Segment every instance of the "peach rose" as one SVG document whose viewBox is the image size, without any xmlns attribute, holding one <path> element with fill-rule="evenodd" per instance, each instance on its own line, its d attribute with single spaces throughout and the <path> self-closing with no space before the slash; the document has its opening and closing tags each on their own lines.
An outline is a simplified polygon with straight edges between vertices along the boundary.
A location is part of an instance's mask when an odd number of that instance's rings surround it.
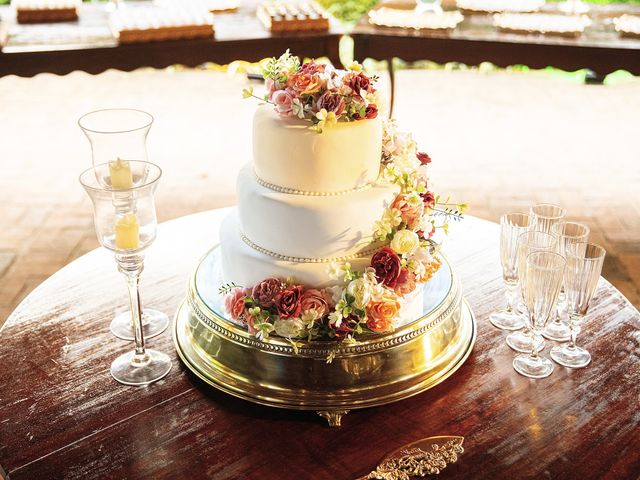
<svg viewBox="0 0 640 480">
<path fill-rule="evenodd" d="M 404 296 L 409 293 L 415 290 L 416 286 L 416 278 L 415 274 L 406 269 L 401 269 L 400 273 L 397 279 L 394 287 L 394 291 L 400 296 Z"/>
<path fill-rule="evenodd" d="M 391 208 L 395 208 L 399 210 L 401 214 L 402 221 L 406 224 L 408 228 L 412 229 L 418 225 L 424 212 L 424 205 L 421 201 L 414 204 L 409 203 L 407 194 L 399 194 L 391 205 Z"/>
<path fill-rule="evenodd" d="M 313 74 L 301 72 L 291 74 L 287 81 L 287 87 L 291 88 L 297 95 L 306 95 L 315 93 L 321 90 L 324 85 L 324 81 L 316 74 Z"/>
<path fill-rule="evenodd" d="M 386 295 L 381 300 L 371 302 L 367 307 L 367 327 L 371 330 L 378 333 L 382 333 L 391 331 L 393 327 L 393 321 L 398 315 L 401 307 L 399 302 L 390 295 Z"/>
<path fill-rule="evenodd" d="M 225 298 L 225 306 L 226 310 L 230 315 L 233 320 L 237 320 L 242 318 L 245 308 L 245 299 L 247 295 L 247 291 L 242 288 L 237 288 Z"/>
</svg>

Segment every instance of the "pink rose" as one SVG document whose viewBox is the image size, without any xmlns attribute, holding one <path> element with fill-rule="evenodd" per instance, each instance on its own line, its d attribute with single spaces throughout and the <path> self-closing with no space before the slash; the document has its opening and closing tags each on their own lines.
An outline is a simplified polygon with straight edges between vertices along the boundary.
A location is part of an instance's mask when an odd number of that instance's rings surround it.
<svg viewBox="0 0 640 480">
<path fill-rule="evenodd" d="M 277 90 L 281 90 L 284 89 L 285 85 L 275 81 L 273 79 L 267 78 L 265 81 L 265 86 L 267 90 L 269 97 Z"/>
<path fill-rule="evenodd" d="M 292 116 L 292 111 L 293 97 L 290 91 L 288 90 L 277 90 L 272 94 L 270 99 L 272 103 L 274 103 L 277 113 L 282 116 Z"/>
<path fill-rule="evenodd" d="M 319 91 L 323 88 L 325 82 L 316 74 L 311 74 L 299 71 L 290 75 L 287 81 L 287 87 L 291 88 L 297 95 L 307 95 L 315 93 Z"/>
<path fill-rule="evenodd" d="M 300 303 L 301 305 L 301 310 L 303 313 L 312 309 L 314 309 L 319 316 L 322 317 L 329 311 L 330 299 L 326 291 L 322 291 L 315 289 L 309 289 L 302 294 Z"/>
<path fill-rule="evenodd" d="M 344 99 L 341 95 L 327 91 L 318 99 L 317 106 L 317 110 L 319 111 L 324 108 L 328 112 L 334 112 L 337 118 L 344 112 L 345 108 L 345 103 Z"/>
<path fill-rule="evenodd" d="M 289 286 L 276 294 L 274 298 L 274 303 L 277 309 L 280 318 L 284 319 L 301 316 L 301 308 L 300 301 L 303 290 L 303 286 Z"/>
<path fill-rule="evenodd" d="M 252 296 L 258 305 L 263 308 L 268 308 L 273 306 L 275 295 L 283 289 L 283 284 L 278 278 L 267 278 L 255 286 L 252 291 Z"/>
<path fill-rule="evenodd" d="M 415 205 L 408 202 L 406 194 L 399 194 L 391 205 L 391 208 L 394 208 L 400 211 L 402 220 L 406 224 L 408 228 L 412 229 L 418 225 L 424 212 L 424 206 L 423 202 L 417 202 Z"/>
<path fill-rule="evenodd" d="M 241 288 L 236 288 L 233 292 L 227 295 L 225 299 L 225 304 L 226 310 L 230 315 L 233 320 L 237 320 L 242 319 L 245 308 L 245 299 L 248 293 L 245 289 Z"/>
</svg>

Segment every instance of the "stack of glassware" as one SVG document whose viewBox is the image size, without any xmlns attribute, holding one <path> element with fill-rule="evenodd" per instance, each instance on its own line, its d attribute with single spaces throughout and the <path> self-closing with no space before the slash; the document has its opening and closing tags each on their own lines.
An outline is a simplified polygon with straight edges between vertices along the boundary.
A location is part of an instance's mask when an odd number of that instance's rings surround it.
<svg viewBox="0 0 640 480">
<path fill-rule="evenodd" d="M 541 353 L 545 346 L 545 339 L 562 343 L 550 349 L 550 356 L 557 364 L 570 368 L 583 368 L 591 362 L 590 352 L 576 345 L 576 339 L 598 284 L 606 251 L 599 245 L 588 242 L 589 227 L 577 222 L 565 221 L 566 210 L 560 206 L 549 204 L 539 204 L 532 207 L 528 213 L 516 212 L 504 214 L 501 218 L 500 254 L 507 294 L 507 304 L 505 309 L 491 314 L 490 321 L 497 328 L 511 332 L 506 339 L 507 344 L 514 350 L 521 353 L 513 361 L 514 368 L 518 373 L 531 378 L 545 378 L 553 372 L 554 364 Z"/>
</svg>

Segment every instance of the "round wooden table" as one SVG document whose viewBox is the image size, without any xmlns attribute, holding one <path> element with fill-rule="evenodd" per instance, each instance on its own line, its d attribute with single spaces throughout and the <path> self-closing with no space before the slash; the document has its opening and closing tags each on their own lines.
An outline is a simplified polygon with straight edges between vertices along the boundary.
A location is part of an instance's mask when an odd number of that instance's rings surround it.
<svg viewBox="0 0 640 480">
<path fill-rule="evenodd" d="M 144 388 L 121 386 L 108 374 L 111 360 L 133 346 L 110 335 L 108 324 L 115 313 L 127 309 L 125 282 L 117 272 L 112 256 L 105 250 L 95 250 L 59 271 L 29 295 L 10 317 L 0 334 L 0 477 L 12 479 L 250 479 L 351 479 L 372 470 L 386 452 L 424 437 L 439 435 L 464 435 L 465 452 L 457 462 L 442 473 L 441 478 L 631 479 L 640 477 L 640 314 L 614 287 L 602 280 L 580 340 L 592 353 L 593 363 L 583 370 L 571 370 L 557 366 L 550 378 L 536 381 L 519 376 L 510 366 L 514 354 L 504 342 L 505 334 L 491 326 L 487 316 L 504 302 L 498 252 L 498 225 L 470 217 L 457 226 L 445 249 L 462 281 L 465 294 L 477 316 L 478 339 L 470 358 L 450 379 L 426 392 L 395 404 L 351 412 L 340 429 L 328 428 L 324 420 L 309 412 L 285 411 L 254 405 L 219 392 L 202 383 L 182 365 L 175 354 L 170 331 L 148 341 L 149 346 L 171 353 L 175 365 L 165 380 Z M 149 250 L 142 282 L 143 303 L 173 314 L 184 295 L 187 280 L 200 255 L 217 242 L 219 225 L 226 209 L 183 217 L 160 226 L 157 242 Z"/>
</svg>

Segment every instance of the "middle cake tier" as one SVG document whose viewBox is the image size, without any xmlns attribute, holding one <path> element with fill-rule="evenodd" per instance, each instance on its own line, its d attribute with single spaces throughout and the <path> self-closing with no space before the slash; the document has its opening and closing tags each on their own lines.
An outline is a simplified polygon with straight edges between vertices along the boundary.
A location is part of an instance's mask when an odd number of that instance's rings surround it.
<svg viewBox="0 0 640 480">
<path fill-rule="evenodd" d="M 374 223 L 379 220 L 384 210 L 394 199 L 400 190 L 397 186 L 386 184 L 372 184 L 354 190 L 327 195 L 308 195 L 282 189 L 276 190 L 264 184 L 255 174 L 252 165 L 248 163 L 239 173 L 237 185 L 239 218 L 242 233 L 252 244 L 268 252 L 282 256 L 315 259 L 324 259 L 344 257 L 372 249 Z"/>
</svg>

